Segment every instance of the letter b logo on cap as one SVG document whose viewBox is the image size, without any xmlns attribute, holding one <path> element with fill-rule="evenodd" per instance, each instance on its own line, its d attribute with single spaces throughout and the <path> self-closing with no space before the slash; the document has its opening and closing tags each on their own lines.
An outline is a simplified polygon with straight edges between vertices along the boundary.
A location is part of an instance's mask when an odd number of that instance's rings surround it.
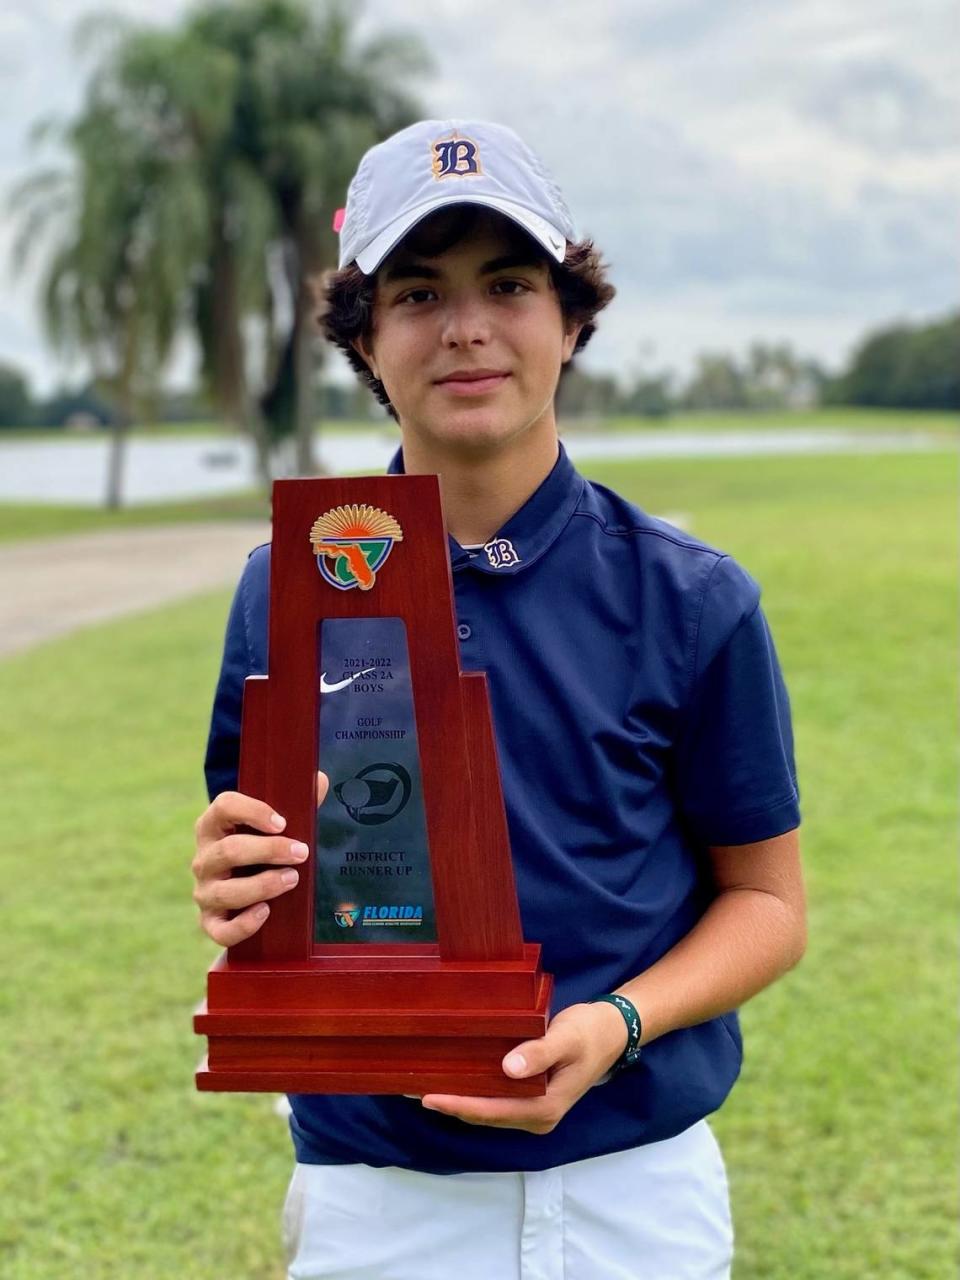
<svg viewBox="0 0 960 1280">
<path fill-rule="evenodd" d="M 437 141 L 432 144 L 433 159 L 432 164 L 434 175 L 438 180 L 450 176 L 479 175 L 481 172 L 476 144 L 469 139 L 458 137 Z"/>
</svg>

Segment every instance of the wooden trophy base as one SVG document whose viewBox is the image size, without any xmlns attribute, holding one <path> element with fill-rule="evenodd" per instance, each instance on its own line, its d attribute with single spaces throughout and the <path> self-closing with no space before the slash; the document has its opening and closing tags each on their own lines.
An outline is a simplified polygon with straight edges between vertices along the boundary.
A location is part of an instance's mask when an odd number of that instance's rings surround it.
<svg viewBox="0 0 960 1280">
<path fill-rule="evenodd" d="M 208 996 L 195 1013 L 194 1030 L 208 1038 L 208 1054 L 196 1073 L 197 1088 L 208 1091 L 258 1091 L 337 1094 L 423 1094 L 434 1092 L 473 1096 L 543 1096 L 547 1087 L 545 1074 L 516 1081 L 504 1075 L 501 1062 L 507 1052 L 521 1042 L 545 1034 L 553 979 L 539 969 L 539 945 L 524 944 L 522 959 L 507 961 L 442 961 L 436 946 L 405 946 L 314 957 L 310 960 L 251 964 L 219 957 L 208 973 Z"/>
</svg>

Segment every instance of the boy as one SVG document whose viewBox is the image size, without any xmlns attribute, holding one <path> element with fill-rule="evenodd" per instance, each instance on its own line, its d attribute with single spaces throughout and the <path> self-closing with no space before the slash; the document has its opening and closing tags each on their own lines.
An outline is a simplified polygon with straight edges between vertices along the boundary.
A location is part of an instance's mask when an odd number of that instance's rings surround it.
<svg viewBox="0 0 960 1280">
<path fill-rule="evenodd" d="M 728 557 L 579 477 L 559 443 L 553 407 L 558 380 L 613 293 L 591 241 L 578 241 L 566 205 L 541 163 L 510 130 L 484 122 L 423 121 L 367 152 L 351 185 L 341 235 L 340 269 L 324 283 L 323 326 L 399 424 L 402 443 L 390 470 L 440 474 L 448 523 L 463 666 L 488 672 L 525 936 L 543 944 L 543 965 L 556 979 L 555 1013 L 544 1038 L 518 1046 L 503 1059 L 506 1075 L 550 1072 L 547 1096 L 533 1099 L 293 1097 L 291 1124 L 298 1160 L 284 1213 L 291 1277 L 499 1280 L 728 1277 L 733 1235 L 722 1159 L 705 1116 L 720 1106 L 740 1070 L 737 1007 L 798 962 L 805 945 L 805 908 L 796 828 L 799 822 L 788 700 L 754 581 Z M 250 557 L 231 613 L 206 760 L 212 803 L 197 823 L 196 897 L 207 934 L 227 946 L 259 929 L 273 899 L 291 886 L 307 850 L 264 803 L 235 793 L 242 679 L 266 668 L 267 554 L 261 547 Z M 254 877 L 230 878 L 242 864 L 275 864 Z"/>
</svg>

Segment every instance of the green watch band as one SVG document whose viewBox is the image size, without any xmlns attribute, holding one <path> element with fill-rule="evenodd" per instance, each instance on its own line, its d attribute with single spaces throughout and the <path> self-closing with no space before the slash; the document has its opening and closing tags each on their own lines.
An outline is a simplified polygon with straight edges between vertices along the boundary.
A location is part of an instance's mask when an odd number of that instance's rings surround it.
<svg viewBox="0 0 960 1280">
<path fill-rule="evenodd" d="M 615 1073 L 625 1066 L 633 1065 L 639 1061 L 641 1053 L 640 1044 L 642 1033 L 641 1019 L 633 1003 L 624 996 L 617 994 L 605 994 L 590 1001 L 590 1003 L 606 1002 L 611 1004 L 619 1010 L 625 1022 L 628 1034 L 627 1044 L 622 1054 L 612 1066 L 611 1073 Z"/>
</svg>

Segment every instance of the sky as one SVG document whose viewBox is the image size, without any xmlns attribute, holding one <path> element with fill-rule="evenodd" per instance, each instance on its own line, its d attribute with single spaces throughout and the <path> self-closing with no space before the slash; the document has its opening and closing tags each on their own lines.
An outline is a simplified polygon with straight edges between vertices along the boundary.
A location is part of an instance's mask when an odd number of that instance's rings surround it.
<svg viewBox="0 0 960 1280">
<path fill-rule="evenodd" d="M 625 378 L 666 367 L 685 375 L 699 350 L 743 352 L 754 339 L 784 341 L 837 370 L 867 329 L 895 320 L 932 318 L 958 306 L 957 212 L 960 207 L 960 8 L 951 0 L 659 0 L 506 0 L 367 0 L 360 13 L 359 36 L 400 28 L 418 35 L 432 52 L 436 70 L 417 87 L 428 117 L 493 119 L 512 127 L 542 156 L 560 184 L 581 234 L 592 238 L 605 257 L 618 292 L 582 360 L 585 367 Z M 38 321 L 36 268 L 14 277 L 9 256 L 14 231 L 6 195 L 16 180 L 56 158 L 26 141 L 30 122 L 49 113 L 69 117 L 82 100 L 86 69 L 71 47 L 75 23 L 92 8 L 81 0 L 36 0 L 0 13 L 0 357 L 26 371 L 36 394 L 82 371 L 51 355 Z M 109 7 L 151 23 L 173 21 L 189 6 L 176 0 L 125 0 Z M 182 343 L 167 373 L 171 384 L 189 383 L 193 353 Z M 43 241 L 33 257 L 43 263 Z"/>
</svg>

